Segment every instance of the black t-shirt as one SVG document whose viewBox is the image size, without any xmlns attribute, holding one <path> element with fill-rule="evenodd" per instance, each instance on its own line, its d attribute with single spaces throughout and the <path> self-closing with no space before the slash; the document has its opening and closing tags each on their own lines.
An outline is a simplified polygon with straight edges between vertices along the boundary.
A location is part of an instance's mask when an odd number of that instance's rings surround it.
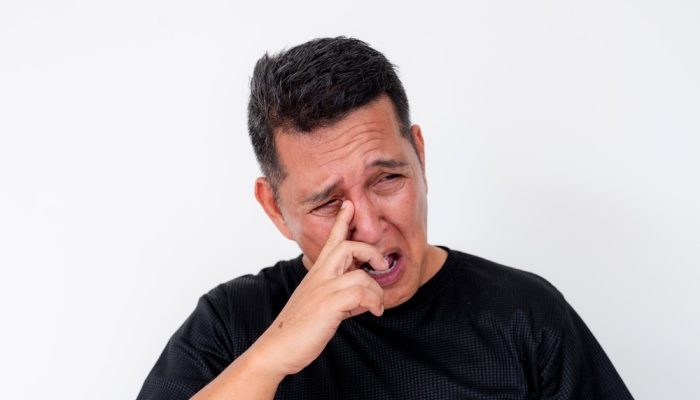
<svg viewBox="0 0 700 400">
<path fill-rule="evenodd" d="M 537 275 L 497 264 L 475 256 L 448 249 L 448 257 L 443 267 L 406 302 L 385 312 L 380 318 L 366 313 L 344 321 L 319 358 L 298 374 L 289 376 L 280 383 L 275 399 L 632 399 L 622 380 L 588 328 L 555 288 Z M 220 285 L 202 297 L 193 313 L 173 335 L 144 384 L 138 399 L 187 399 L 212 380 L 263 333 L 281 310 L 306 273 L 300 257 L 264 269 L 256 275 L 243 276 Z"/>
</svg>

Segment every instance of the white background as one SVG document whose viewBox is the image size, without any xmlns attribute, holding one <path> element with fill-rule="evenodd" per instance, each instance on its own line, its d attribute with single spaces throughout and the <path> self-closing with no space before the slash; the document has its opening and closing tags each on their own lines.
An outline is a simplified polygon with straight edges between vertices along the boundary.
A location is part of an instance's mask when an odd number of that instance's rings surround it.
<svg viewBox="0 0 700 400">
<path fill-rule="evenodd" d="M 448 4 L 362 1 L 266 2 L 140 0 L 104 2 L 68 1 L 3 1 L 0 6 L 0 298 L 2 321 L 0 339 L 2 399 L 133 399 L 169 337 L 193 309 L 199 296 L 219 283 L 298 254 L 298 249 L 279 235 L 252 197 L 253 180 L 259 174 L 245 129 L 248 80 L 258 57 L 319 36 L 351 35 L 369 42 L 397 65 L 411 101 L 413 121 L 422 125 L 427 147 L 431 241 L 540 274 L 556 285 L 585 319 L 637 399 L 690 399 L 697 395 L 700 325 L 697 312 L 700 257 L 699 119 L 700 101 L 700 5 L 692 1 L 483 1 Z"/>
</svg>

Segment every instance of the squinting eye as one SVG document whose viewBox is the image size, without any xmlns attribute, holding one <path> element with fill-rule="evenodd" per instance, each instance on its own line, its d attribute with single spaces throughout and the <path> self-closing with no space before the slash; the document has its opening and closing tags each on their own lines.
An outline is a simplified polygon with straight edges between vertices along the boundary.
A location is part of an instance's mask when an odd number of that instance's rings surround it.
<svg viewBox="0 0 700 400">
<path fill-rule="evenodd" d="M 391 183 L 392 185 L 395 183 L 400 182 L 403 177 L 403 175 L 397 174 L 388 174 L 380 179 L 378 183 L 381 184 L 386 184 Z"/>
<path fill-rule="evenodd" d="M 322 216 L 331 216 L 336 215 L 342 203 L 341 199 L 335 199 L 324 204 L 312 210 L 312 213 Z"/>
<path fill-rule="evenodd" d="M 383 194 L 390 194 L 394 193 L 398 191 L 403 187 L 406 181 L 404 175 L 398 174 L 388 174 L 381 177 L 376 183 L 374 187 L 377 192 Z"/>
</svg>

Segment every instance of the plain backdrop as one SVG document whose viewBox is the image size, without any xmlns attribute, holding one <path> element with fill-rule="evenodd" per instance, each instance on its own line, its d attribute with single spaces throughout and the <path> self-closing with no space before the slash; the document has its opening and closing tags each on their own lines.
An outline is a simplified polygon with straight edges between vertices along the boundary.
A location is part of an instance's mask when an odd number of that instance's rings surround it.
<svg viewBox="0 0 700 400">
<path fill-rule="evenodd" d="M 3 399 L 133 399 L 171 334 L 192 311 L 199 297 L 217 284 L 299 254 L 298 248 L 279 234 L 253 199 L 253 182 L 259 172 L 247 137 L 246 110 L 249 80 L 255 61 L 267 51 L 275 52 L 316 37 L 346 35 L 366 40 L 397 65 L 411 103 L 413 121 L 422 125 L 427 148 L 430 241 L 540 274 L 556 285 L 587 322 L 637 399 L 697 399 L 699 339 L 700 191 L 698 182 L 700 139 L 700 6 L 694 1 L 477 1 L 453 2 L 310 1 L 272 2 L 130 0 L 126 1 L 3 1 L 0 5 L 0 285 L 0 376 Z"/>
</svg>

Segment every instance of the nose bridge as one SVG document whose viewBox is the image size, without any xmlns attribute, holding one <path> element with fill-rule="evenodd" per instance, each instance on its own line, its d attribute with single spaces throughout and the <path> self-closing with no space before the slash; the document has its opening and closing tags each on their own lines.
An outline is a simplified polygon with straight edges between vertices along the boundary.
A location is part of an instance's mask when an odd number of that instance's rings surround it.
<svg viewBox="0 0 700 400">
<path fill-rule="evenodd" d="M 352 200 L 355 207 L 354 215 L 350 227 L 351 231 L 350 238 L 351 240 L 363 242 L 371 244 L 377 243 L 381 239 L 383 228 L 383 217 L 381 213 L 381 209 L 376 206 L 370 197 L 363 194 L 356 199 Z"/>
</svg>

